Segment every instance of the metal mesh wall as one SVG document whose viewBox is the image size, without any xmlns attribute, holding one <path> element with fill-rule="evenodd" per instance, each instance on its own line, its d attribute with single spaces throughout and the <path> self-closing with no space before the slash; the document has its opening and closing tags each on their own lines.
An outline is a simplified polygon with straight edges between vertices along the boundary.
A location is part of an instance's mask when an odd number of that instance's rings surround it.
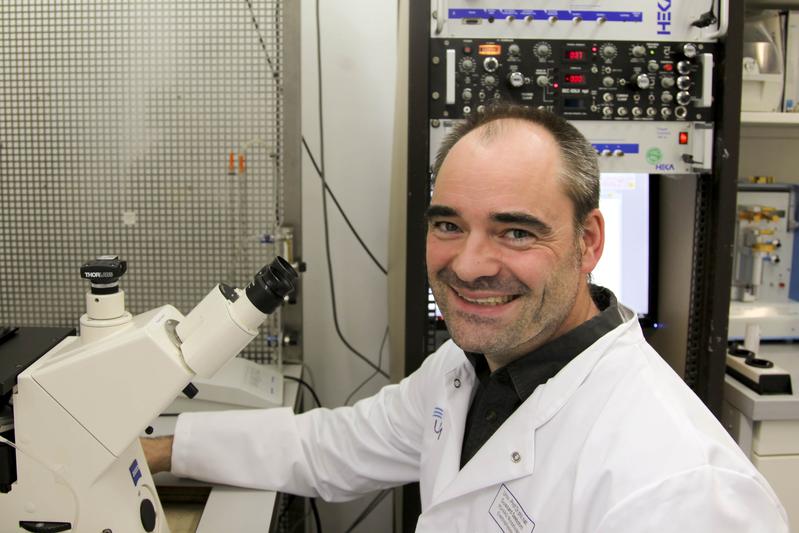
<svg viewBox="0 0 799 533">
<path fill-rule="evenodd" d="M 3 1 L 0 9 L 0 324 L 76 326 L 84 308 L 85 283 L 78 278 L 80 264 L 100 254 L 115 253 L 128 261 L 128 272 L 122 279 L 129 310 L 134 314 L 169 302 L 186 314 L 220 280 L 241 287 L 275 254 L 274 238 L 282 221 L 282 152 L 283 88 L 282 13 L 279 1 L 168 0 L 134 1 Z M 247 356 L 258 360 L 274 355 L 269 331 L 248 347 Z M 265 327 L 274 334 L 281 329 L 277 312 Z"/>
</svg>

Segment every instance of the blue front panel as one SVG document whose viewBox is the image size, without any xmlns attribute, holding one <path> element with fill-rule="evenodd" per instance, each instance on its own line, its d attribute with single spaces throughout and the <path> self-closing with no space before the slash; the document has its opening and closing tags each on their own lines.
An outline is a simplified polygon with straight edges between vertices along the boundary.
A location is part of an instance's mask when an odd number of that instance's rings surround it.
<svg viewBox="0 0 799 533">
<path fill-rule="evenodd" d="M 579 17 L 586 21 L 595 21 L 602 17 L 609 22 L 643 22 L 643 12 L 599 11 L 571 10 L 544 10 L 522 9 L 449 9 L 448 14 L 448 19 L 503 19 L 509 15 L 519 19 L 530 17 L 534 20 L 547 20 L 553 16 L 562 19 L 571 19 Z"/>
<path fill-rule="evenodd" d="M 606 149 L 612 152 L 616 150 L 621 150 L 625 154 L 639 154 L 639 144 L 613 143 L 593 143 L 592 145 L 599 153 Z"/>
</svg>

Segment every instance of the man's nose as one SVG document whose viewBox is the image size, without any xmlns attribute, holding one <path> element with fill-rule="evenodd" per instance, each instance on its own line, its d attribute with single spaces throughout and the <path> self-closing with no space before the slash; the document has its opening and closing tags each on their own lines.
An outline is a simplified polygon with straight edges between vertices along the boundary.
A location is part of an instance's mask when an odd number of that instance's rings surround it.
<svg viewBox="0 0 799 533">
<path fill-rule="evenodd" d="M 501 269 L 500 252 L 496 243 L 492 242 L 489 237 L 475 234 L 470 234 L 454 259 L 451 264 L 451 268 L 458 278 L 466 282 L 472 282 L 483 277 L 492 277 L 498 274 Z"/>
</svg>

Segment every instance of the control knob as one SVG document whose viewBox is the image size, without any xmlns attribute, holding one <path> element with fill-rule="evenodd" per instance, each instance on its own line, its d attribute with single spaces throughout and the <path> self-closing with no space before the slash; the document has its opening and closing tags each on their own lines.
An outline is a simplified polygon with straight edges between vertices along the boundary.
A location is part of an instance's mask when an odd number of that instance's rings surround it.
<svg viewBox="0 0 799 533">
<path fill-rule="evenodd" d="M 602 81 L 603 86 L 609 88 L 614 86 L 615 82 L 615 80 L 610 76 L 605 76 Z"/>
<path fill-rule="evenodd" d="M 541 75 L 536 78 L 536 81 L 537 85 L 543 88 L 548 87 L 550 83 L 549 78 L 549 77 L 545 75 Z"/>
<path fill-rule="evenodd" d="M 613 114 L 613 109 L 610 107 L 604 107 L 602 112 L 605 117 L 611 117 Z"/>
<path fill-rule="evenodd" d="M 677 87 L 682 90 L 685 90 L 691 87 L 693 84 L 690 77 L 686 76 L 681 76 L 677 78 Z"/>
<path fill-rule="evenodd" d="M 535 54 L 538 58 L 542 59 L 546 59 L 551 55 L 552 51 L 550 45 L 547 43 L 538 43 L 535 47 Z"/>
<path fill-rule="evenodd" d="M 518 56 L 520 53 L 520 48 L 518 44 L 512 43 L 508 48 L 509 55 L 514 56 Z"/>
<path fill-rule="evenodd" d="M 654 60 L 650 60 L 647 65 L 647 68 L 650 73 L 654 73 L 659 71 L 660 67 L 658 62 Z"/>
<path fill-rule="evenodd" d="M 676 99 L 678 104 L 681 105 L 687 105 L 691 100 L 690 94 L 686 91 L 681 91 L 677 93 Z"/>
<path fill-rule="evenodd" d="M 668 104 L 672 102 L 674 98 L 671 92 L 663 92 L 661 95 L 661 101 L 666 104 Z"/>
<path fill-rule="evenodd" d="M 673 77 L 669 76 L 667 77 L 663 77 L 661 80 L 661 86 L 666 89 L 671 88 L 675 85 L 675 81 Z"/>
<path fill-rule="evenodd" d="M 683 47 L 683 54 L 688 58 L 694 58 L 697 54 L 697 49 L 695 45 L 691 43 L 686 43 Z"/>
<path fill-rule="evenodd" d="M 486 75 L 483 79 L 483 83 L 486 88 L 490 89 L 494 88 L 497 84 L 497 81 L 494 75 Z"/>
<path fill-rule="evenodd" d="M 498 60 L 493 57 L 486 57 L 483 63 L 484 69 L 488 72 L 494 72 L 498 68 L 499 64 Z"/>
<path fill-rule="evenodd" d="M 686 74 L 690 72 L 691 68 L 691 63 L 688 61 L 679 61 L 677 64 L 677 71 L 681 74 Z"/>
<path fill-rule="evenodd" d="M 617 114 L 622 117 L 627 116 L 628 112 L 627 108 L 623 107 L 619 107 L 617 110 Z"/>
<path fill-rule="evenodd" d="M 624 151 L 620 149 L 617 149 L 613 151 L 613 155 L 617 157 L 623 157 L 624 155 Z"/>
<path fill-rule="evenodd" d="M 462 60 L 461 67 L 461 69 L 465 72 L 469 73 L 474 71 L 475 69 L 475 63 L 473 59 L 468 57 L 467 57 Z"/>
<path fill-rule="evenodd" d="M 612 93 L 607 92 L 603 94 L 603 100 L 608 103 L 612 102 L 614 99 L 614 97 Z"/>
<path fill-rule="evenodd" d="M 648 107 L 646 111 L 647 116 L 650 117 L 655 117 L 657 113 L 657 112 L 656 108 L 652 107 Z"/>
<path fill-rule="evenodd" d="M 648 75 L 644 74 L 637 74 L 633 80 L 639 88 L 644 90 L 649 88 L 651 83 Z"/>
<path fill-rule="evenodd" d="M 632 48 L 632 55 L 635 57 L 639 58 L 644 57 L 646 53 L 646 49 L 644 46 L 640 45 L 634 45 Z"/>
<path fill-rule="evenodd" d="M 631 111 L 633 116 L 636 117 L 640 117 L 643 113 L 642 109 L 640 107 L 636 106 L 634 107 L 633 107 Z"/>
<path fill-rule="evenodd" d="M 664 107 L 665 108 L 661 108 L 661 115 L 664 119 L 668 119 L 671 115 L 671 109 Z"/>
<path fill-rule="evenodd" d="M 610 149 L 606 148 L 601 151 L 601 155 L 606 157 L 610 157 L 611 156 L 613 152 Z"/>
<path fill-rule="evenodd" d="M 465 88 L 462 92 L 462 99 L 465 101 L 470 101 L 472 98 L 472 92 L 470 88 Z"/>
<path fill-rule="evenodd" d="M 617 54 L 617 49 L 615 45 L 611 44 L 604 44 L 601 49 L 601 53 L 602 57 L 609 60 L 614 58 Z"/>
<path fill-rule="evenodd" d="M 508 80 L 511 86 L 515 88 L 523 87 L 524 83 L 524 76 L 521 72 L 515 71 L 517 72 L 511 72 L 508 76 Z"/>
</svg>

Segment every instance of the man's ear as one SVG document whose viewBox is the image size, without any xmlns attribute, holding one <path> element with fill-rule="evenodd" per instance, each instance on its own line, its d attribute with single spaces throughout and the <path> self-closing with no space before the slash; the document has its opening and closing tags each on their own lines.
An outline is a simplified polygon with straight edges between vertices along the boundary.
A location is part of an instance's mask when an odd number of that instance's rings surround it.
<svg viewBox="0 0 799 533">
<path fill-rule="evenodd" d="M 583 228 L 580 245 L 581 251 L 581 270 L 584 274 L 588 274 L 592 272 L 601 258 L 604 246 L 604 219 L 599 209 L 593 209 L 586 217 L 583 222 Z"/>
</svg>

